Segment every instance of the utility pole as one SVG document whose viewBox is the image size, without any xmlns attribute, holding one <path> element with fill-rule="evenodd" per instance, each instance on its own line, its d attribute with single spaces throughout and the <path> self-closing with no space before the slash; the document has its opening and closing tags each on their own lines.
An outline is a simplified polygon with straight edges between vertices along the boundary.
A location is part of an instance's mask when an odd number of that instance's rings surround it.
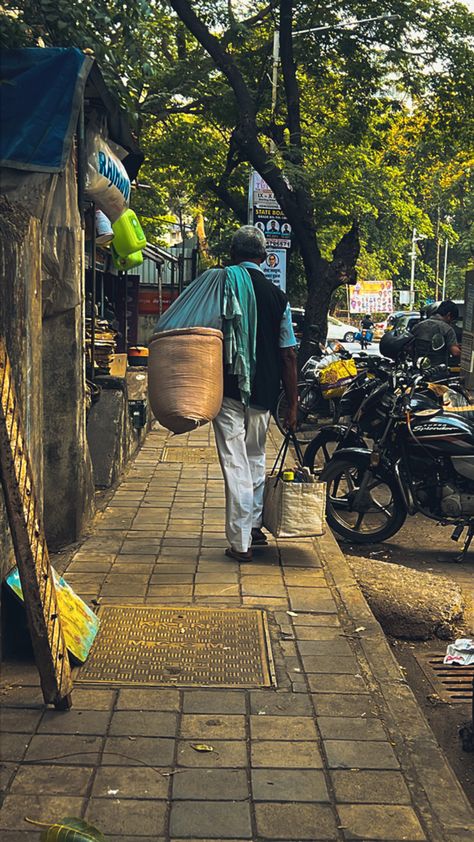
<svg viewBox="0 0 474 842">
<path fill-rule="evenodd" d="M 447 272 L 448 250 L 449 245 L 447 237 L 445 243 L 444 261 L 443 270 L 442 294 L 442 300 L 445 300 L 446 296 L 446 282 Z"/>
<path fill-rule="evenodd" d="M 411 264 L 410 292 L 410 309 L 413 310 L 415 302 L 415 297 L 414 284 L 415 274 L 416 256 L 417 258 L 416 249 L 416 243 L 421 240 L 426 239 L 425 235 L 418 234 L 416 229 L 414 226 L 412 236 Z"/>
<path fill-rule="evenodd" d="M 411 266 L 410 289 L 410 310 L 414 310 L 414 280 L 415 276 L 416 254 L 416 229 L 414 226 L 412 234 Z"/>
</svg>

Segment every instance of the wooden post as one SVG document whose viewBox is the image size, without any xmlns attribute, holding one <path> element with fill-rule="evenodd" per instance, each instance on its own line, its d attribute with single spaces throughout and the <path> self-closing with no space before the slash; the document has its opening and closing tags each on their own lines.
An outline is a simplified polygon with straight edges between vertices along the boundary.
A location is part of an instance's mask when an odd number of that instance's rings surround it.
<svg viewBox="0 0 474 842">
<path fill-rule="evenodd" d="M 45 537 L 33 484 L 33 477 L 18 403 L 15 392 L 11 367 L 4 338 L 0 336 L 0 475 L 4 493 L 11 534 L 22 588 L 29 629 L 36 663 L 40 677 L 44 700 L 59 709 L 71 708 L 72 681 L 68 655 L 61 627 L 56 595 Z"/>
</svg>

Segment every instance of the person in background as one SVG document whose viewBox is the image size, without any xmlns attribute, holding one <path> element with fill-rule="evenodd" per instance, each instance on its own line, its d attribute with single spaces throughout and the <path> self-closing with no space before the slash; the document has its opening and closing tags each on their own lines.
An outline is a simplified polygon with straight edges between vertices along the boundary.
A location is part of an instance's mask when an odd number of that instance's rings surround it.
<svg viewBox="0 0 474 842">
<path fill-rule="evenodd" d="M 220 412 L 213 422 L 217 449 L 225 483 L 226 505 L 226 534 L 229 544 L 225 555 L 240 561 L 251 561 L 252 547 L 267 545 L 267 539 L 261 528 L 265 477 L 265 455 L 266 437 L 271 415 L 275 410 L 282 380 L 288 403 L 286 424 L 289 429 L 295 429 L 297 414 L 297 387 L 296 340 L 293 331 L 291 313 L 286 295 L 266 278 L 260 267 L 266 258 L 265 236 L 256 226 L 246 225 L 237 230 L 231 241 L 231 263 L 243 266 L 250 274 L 256 299 L 257 319 L 256 348 L 256 366 L 249 406 L 242 403 L 236 375 L 224 373 L 224 398 Z"/>
<path fill-rule="evenodd" d="M 429 359 L 431 365 L 437 365 L 448 364 L 449 356 L 460 358 L 461 350 L 453 325 L 459 319 L 459 311 L 457 305 L 452 300 L 444 300 L 433 314 L 418 322 L 412 327 L 411 331 L 415 337 L 414 353 L 416 358 L 424 357 Z"/>
</svg>

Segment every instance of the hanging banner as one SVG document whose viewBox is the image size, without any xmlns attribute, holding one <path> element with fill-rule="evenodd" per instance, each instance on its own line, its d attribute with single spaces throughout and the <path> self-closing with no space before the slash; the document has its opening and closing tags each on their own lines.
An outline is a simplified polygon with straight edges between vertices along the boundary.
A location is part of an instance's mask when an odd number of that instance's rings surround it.
<svg viewBox="0 0 474 842">
<path fill-rule="evenodd" d="M 259 228 L 265 236 L 267 248 L 267 260 L 260 266 L 267 277 L 277 286 L 284 291 L 286 290 L 286 249 L 291 248 L 291 226 L 279 205 L 271 189 L 265 181 L 257 172 L 253 171 L 250 178 L 249 191 L 249 223 Z"/>
<path fill-rule="evenodd" d="M 274 250 L 267 250 L 267 257 L 260 267 L 268 279 L 277 286 L 284 292 L 286 291 L 286 262 L 287 252 L 283 249 L 276 249 Z"/>
<path fill-rule="evenodd" d="M 273 248 L 291 248 L 291 227 L 280 208 L 263 208 L 254 206 L 253 211 L 253 224 L 263 232 L 266 238 L 268 245 Z"/>
<path fill-rule="evenodd" d="M 250 182 L 251 207 L 257 206 L 261 208 L 272 208 L 280 210 L 278 203 L 271 189 L 257 171 L 253 171 Z"/>
<path fill-rule="evenodd" d="M 361 281 L 350 287 L 350 313 L 380 313 L 385 312 L 390 314 L 393 310 L 393 284 L 391 280 L 386 280 L 382 281 Z"/>
</svg>

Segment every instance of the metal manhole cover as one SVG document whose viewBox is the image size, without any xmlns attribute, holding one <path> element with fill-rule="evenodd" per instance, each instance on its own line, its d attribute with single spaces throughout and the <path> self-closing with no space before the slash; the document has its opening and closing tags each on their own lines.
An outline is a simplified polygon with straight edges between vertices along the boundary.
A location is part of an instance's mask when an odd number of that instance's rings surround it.
<svg viewBox="0 0 474 842">
<path fill-rule="evenodd" d="M 163 462 L 179 462 L 196 464 L 213 462 L 217 461 L 217 453 L 215 447 L 196 447 L 174 446 L 165 446 L 161 460 Z"/>
<path fill-rule="evenodd" d="M 236 687 L 262 687 L 275 685 L 275 675 L 265 611 L 253 609 L 226 609 L 131 606 L 101 606 L 100 628 L 86 663 L 80 668 L 76 683 L 102 683 L 124 685 L 176 685 Z"/>
<path fill-rule="evenodd" d="M 473 696 L 474 665 L 464 667 L 455 664 L 443 665 L 444 653 L 416 653 L 415 658 L 439 696 L 447 702 L 470 703 Z"/>
</svg>

